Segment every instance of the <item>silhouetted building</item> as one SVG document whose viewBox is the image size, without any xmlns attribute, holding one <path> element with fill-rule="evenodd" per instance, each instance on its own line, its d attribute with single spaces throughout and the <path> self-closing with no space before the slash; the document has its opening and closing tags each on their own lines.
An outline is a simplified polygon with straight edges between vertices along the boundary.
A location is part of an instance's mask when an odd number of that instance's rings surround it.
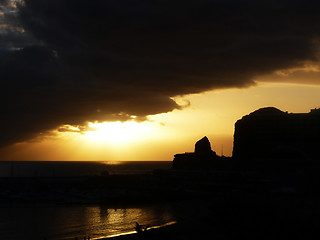
<svg viewBox="0 0 320 240">
<path fill-rule="evenodd" d="M 272 107 L 268 107 L 266 108 L 262 108 L 247 115 L 238 120 L 235 125 L 233 156 L 234 158 L 244 160 L 269 159 L 297 159 L 312 160 L 319 158 L 320 136 L 320 109 L 314 109 L 307 113 L 292 113 L 284 112 Z"/>
<path fill-rule="evenodd" d="M 173 166 L 174 169 L 204 169 L 211 166 L 218 157 L 217 156 L 215 152 L 211 149 L 211 145 L 207 137 L 205 137 L 195 143 L 195 151 L 193 152 L 188 153 L 176 154 L 174 155 Z"/>
</svg>

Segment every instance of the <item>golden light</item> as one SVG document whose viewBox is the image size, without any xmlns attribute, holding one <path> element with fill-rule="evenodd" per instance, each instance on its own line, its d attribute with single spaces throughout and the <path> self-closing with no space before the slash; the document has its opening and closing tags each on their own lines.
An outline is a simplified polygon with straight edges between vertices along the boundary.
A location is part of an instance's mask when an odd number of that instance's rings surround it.
<svg viewBox="0 0 320 240">
<path fill-rule="evenodd" d="M 246 89 L 233 89 L 212 91 L 201 94 L 196 94 L 184 96 L 187 100 L 191 102 L 191 106 L 181 110 L 176 110 L 171 112 L 148 116 L 149 121 L 139 122 L 133 121 L 119 122 L 90 123 L 89 128 L 69 125 L 62 126 L 51 134 L 29 141 L 17 144 L 0 150 L 1 160 L 44 160 L 49 161 L 53 160 L 88 161 L 115 161 L 115 164 L 122 161 L 137 161 L 164 160 L 171 161 L 174 154 L 194 150 L 194 143 L 205 135 L 209 138 L 212 148 L 218 154 L 222 154 L 222 145 L 224 155 L 231 156 L 232 152 L 233 134 L 235 122 L 243 116 L 262 107 L 273 106 L 285 111 L 300 113 L 307 112 L 313 108 L 319 107 L 320 85 L 314 85 L 287 83 L 276 83 L 264 81 L 259 83 L 254 87 Z"/>
<path fill-rule="evenodd" d="M 106 143 L 110 144 L 119 145 L 130 143 L 142 140 L 144 138 L 148 137 L 154 130 L 151 125 L 145 122 L 140 123 L 133 121 L 122 122 L 118 121 L 116 122 L 93 123 L 89 123 L 89 130 L 84 135 L 85 139 L 93 143 Z"/>
</svg>

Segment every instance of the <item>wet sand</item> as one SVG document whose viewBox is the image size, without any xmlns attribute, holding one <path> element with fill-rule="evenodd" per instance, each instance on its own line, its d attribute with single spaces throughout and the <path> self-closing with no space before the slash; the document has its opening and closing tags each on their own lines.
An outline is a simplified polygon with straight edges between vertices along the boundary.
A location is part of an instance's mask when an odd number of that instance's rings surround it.
<svg viewBox="0 0 320 240">
<path fill-rule="evenodd" d="M 174 236 L 178 236 L 178 228 L 179 228 L 177 224 L 172 225 L 159 228 L 151 229 L 148 230 L 140 234 L 136 233 L 122 234 L 104 238 L 100 238 L 99 240 L 121 240 L 148 239 L 175 239 Z"/>
<path fill-rule="evenodd" d="M 175 224 L 159 228 L 151 229 L 147 230 L 147 231 L 140 234 L 136 233 L 115 236 L 99 239 L 100 240 L 150 240 L 148 239 L 157 240 L 175 240 L 182 239 L 186 240 L 190 239 L 210 239 L 212 238 L 205 237 L 205 234 L 197 233 L 194 232 L 189 230 L 184 226 L 178 223 Z"/>
</svg>

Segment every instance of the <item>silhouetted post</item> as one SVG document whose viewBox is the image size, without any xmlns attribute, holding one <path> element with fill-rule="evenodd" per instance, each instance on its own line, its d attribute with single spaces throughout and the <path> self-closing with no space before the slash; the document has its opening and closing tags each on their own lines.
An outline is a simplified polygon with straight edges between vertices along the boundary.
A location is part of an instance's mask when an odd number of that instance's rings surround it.
<svg viewBox="0 0 320 240">
<path fill-rule="evenodd" d="M 142 226 L 137 222 L 136 223 L 135 229 L 139 235 L 140 233 L 141 235 L 142 230 Z"/>
</svg>

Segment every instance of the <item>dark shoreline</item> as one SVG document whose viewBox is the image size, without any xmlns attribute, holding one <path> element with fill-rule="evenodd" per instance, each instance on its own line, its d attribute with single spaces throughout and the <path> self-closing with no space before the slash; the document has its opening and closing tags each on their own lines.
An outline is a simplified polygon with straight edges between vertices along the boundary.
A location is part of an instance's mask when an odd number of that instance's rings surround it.
<svg viewBox="0 0 320 240">
<path fill-rule="evenodd" d="M 141 233 L 134 232 L 134 231 L 127 233 L 118 234 L 111 236 L 107 237 L 97 238 L 97 240 L 109 240 L 107 239 L 114 240 L 119 240 L 134 239 L 138 239 L 142 238 L 146 239 L 168 239 L 168 236 L 178 235 L 178 229 L 180 228 L 178 223 L 174 222 L 175 223 L 169 223 L 165 224 L 162 226 L 155 226 L 157 227 L 152 226 L 145 231 Z"/>
<path fill-rule="evenodd" d="M 306 197 L 296 198 L 292 196 L 280 196 L 271 198 L 264 196 L 252 196 L 249 198 L 235 198 L 221 199 L 206 205 L 207 210 L 201 209 L 202 212 L 196 214 L 189 219 L 185 219 L 173 225 L 153 230 L 144 235 L 134 234 L 119 236 L 104 239 L 120 240 L 139 239 L 166 239 L 170 240 L 181 239 L 191 240 L 196 239 L 210 239 L 233 240 L 241 238 L 250 239 L 286 239 L 290 238 L 307 239 L 316 239 L 320 236 L 318 231 L 320 224 L 320 197 L 312 198 Z"/>
<path fill-rule="evenodd" d="M 141 234 L 135 233 L 121 234 L 113 236 L 101 238 L 97 238 L 97 240 L 125 240 L 146 239 L 155 239 L 153 240 L 162 239 L 172 239 L 176 238 L 182 235 L 179 235 L 179 225 L 178 223 L 167 226 L 165 226 L 157 228 L 153 228 L 146 231 Z"/>
<path fill-rule="evenodd" d="M 161 204 L 174 203 L 184 206 L 179 211 L 190 210 L 188 216 L 177 220 L 177 224 L 147 231 L 144 235 L 135 234 L 112 237 L 112 239 L 122 240 L 133 239 L 192 239 L 219 239 L 223 240 L 243 238 L 250 239 L 273 239 L 295 237 L 314 239 L 319 236 L 318 230 L 320 226 L 320 192 L 317 169 L 313 169 L 314 174 L 309 174 L 309 168 L 305 169 L 298 166 L 287 172 L 272 170 L 272 168 L 257 170 L 241 170 L 223 169 L 212 171 L 157 171 L 152 175 L 118 175 L 70 178 L 0 178 L 0 195 L 3 203 L 8 202 L 12 204 L 57 204 L 74 205 L 79 204 L 88 205 L 92 204 L 110 207 L 126 207 L 157 203 Z"/>
</svg>

